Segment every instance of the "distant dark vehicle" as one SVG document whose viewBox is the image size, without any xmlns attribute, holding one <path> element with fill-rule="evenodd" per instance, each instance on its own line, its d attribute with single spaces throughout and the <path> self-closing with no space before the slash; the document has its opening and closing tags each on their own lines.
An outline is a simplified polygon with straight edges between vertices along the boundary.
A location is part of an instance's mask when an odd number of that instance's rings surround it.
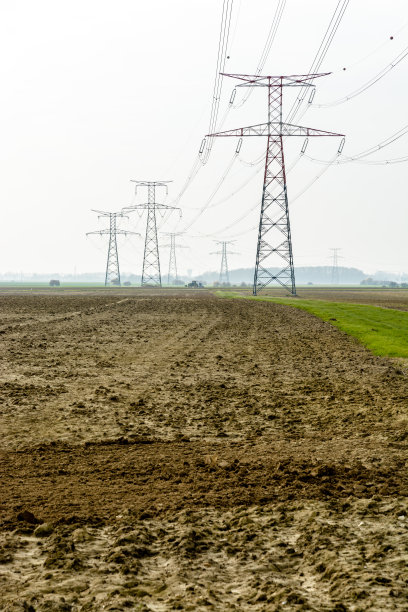
<svg viewBox="0 0 408 612">
<path fill-rule="evenodd" d="M 192 281 L 186 285 L 189 288 L 203 288 L 203 284 L 200 282 L 198 282 L 194 280 Z"/>
<path fill-rule="evenodd" d="M 51 279 L 49 283 L 49 286 L 53 287 L 54 286 L 59 287 L 60 285 L 60 281 L 56 279 Z"/>
<path fill-rule="evenodd" d="M 131 282 L 127 281 L 126 281 L 122 284 L 125 286 L 131 286 Z"/>
</svg>

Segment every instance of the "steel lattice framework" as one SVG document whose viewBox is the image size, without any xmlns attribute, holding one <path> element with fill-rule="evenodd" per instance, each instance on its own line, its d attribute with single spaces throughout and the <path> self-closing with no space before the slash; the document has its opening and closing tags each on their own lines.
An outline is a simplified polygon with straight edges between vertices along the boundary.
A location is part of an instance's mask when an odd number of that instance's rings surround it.
<svg viewBox="0 0 408 612">
<path fill-rule="evenodd" d="M 167 281 L 168 285 L 177 284 L 179 279 L 178 278 L 177 265 L 176 252 L 176 248 L 188 248 L 188 247 L 176 243 L 176 237 L 182 234 L 182 232 L 173 232 L 165 233 L 162 234 L 170 237 L 170 243 L 162 246 L 170 248 L 169 259 L 169 264 Z"/>
<path fill-rule="evenodd" d="M 157 233 L 157 229 L 156 210 L 181 210 L 176 207 L 156 203 L 156 188 L 161 187 L 165 187 L 167 193 L 167 184 L 172 181 L 138 181 L 134 180 L 137 194 L 138 187 L 147 187 L 148 195 L 148 201 L 147 203 L 130 206 L 123 210 L 130 211 L 147 209 L 148 213 L 147 219 L 145 241 L 141 286 L 162 286 L 161 278 L 159 249 Z"/>
<path fill-rule="evenodd" d="M 178 279 L 177 274 L 177 267 L 176 254 L 175 245 L 176 247 L 175 238 L 175 234 L 170 234 L 170 252 L 169 259 L 168 280 L 168 284 L 170 285 L 172 279 L 175 283 Z"/>
<path fill-rule="evenodd" d="M 338 255 L 338 252 L 342 249 L 338 248 L 332 248 L 330 250 L 333 252 L 332 257 L 332 261 L 331 280 L 332 284 L 337 285 L 339 284 L 340 280 L 339 270 L 338 265 L 338 259 L 342 257 Z"/>
<path fill-rule="evenodd" d="M 228 255 L 237 254 L 227 250 L 227 244 L 231 244 L 235 241 L 215 241 L 216 243 L 221 245 L 221 251 L 214 252 L 210 254 L 221 255 L 221 262 L 219 278 L 219 283 L 221 284 L 225 282 L 229 283 Z"/>
<path fill-rule="evenodd" d="M 268 96 L 268 122 L 207 135 L 213 137 L 256 137 L 263 136 L 267 138 L 266 156 L 255 267 L 253 290 L 253 294 L 275 281 L 289 290 L 292 295 L 296 295 L 296 290 L 288 203 L 287 186 L 283 145 L 283 139 L 290 136 L 313 137 L 335 136 L 340 138 L 344 135 L 286 123 L 282 119 L 283 87 L 315 87 L 310 81 L 330 73 L 284 76 L 264 76 L 237 74 L 223 74 L 242 81 L 237 87 L 266 87 Z"/>
<path fill-rule="evenodd" d="M 121 212 L 108 212 L 95 210 L 92 212 L 97 212 L 100 217 L 109 217 L 109 229 L 99 230 L 87 233 L 87 235 L 93 234 L 104 235 L 109 235 L 109 239 L 107 259 L 105 278 L 105 286 L 112 284 L 121 286 L 120 272 L 117 241 L 117 235 L 141 235 L 135 232 L 119 229 L 117 227 L 117 217 L 122 218 L 126 216 Z"/>
</svg>

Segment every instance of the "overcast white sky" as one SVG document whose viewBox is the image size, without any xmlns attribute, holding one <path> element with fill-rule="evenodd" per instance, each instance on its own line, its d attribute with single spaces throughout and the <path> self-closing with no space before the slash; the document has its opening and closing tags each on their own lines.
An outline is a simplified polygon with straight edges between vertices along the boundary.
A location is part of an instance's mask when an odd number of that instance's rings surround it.
<svg viewBox="0 0 408 612">
<path fill-rule="evenodd" d="M 0 104 L 0 145 L 2 220 L 0 248 L 0 272 L 68 272 L 104 271 L 106 245 L 101 237 L 86 238 L 85 233 L 105 226 L 90 209 L 114 211 L 135 201 L 131 179 L 172 180 L 166 204 L 172 203 L 184 184 L 208 126 L 222 5 L 222 0 L 24 0 L 3 0 L 0 4 L 0 74 L 2 93 Z M 341 264 L 366 270 L 408 271 L 407 217 L 407 164 L 381 165 L 348 164 L 331 166 L 301 197 L 294 199 L 324 168 L 306 158 L 297 159 L 303 140 L 292 138 L 286 149 L 287 166 L 299 160 L 287 176 L 295 265 L 329 265 L 329 247 L 342 248 Z M 352 0 L 320 70 L 334 73 L 318 82 L 315 104 L 341 99 L 375 75 L 408 46 L 408 1 Z M 230 258 L 230 267 L 251 267 L 254 263 L 263 167 L 245 164 L 260 157 L 266 145 L 263 138 L 244 141 L 240 155 L 208 208 L 183 236 L 182 243 L 191 248 L 178 251 L 179 270 L 199 273 L 219 266 L 213 239 L 235 239 L 234 251 L 241 253 Z M 344 154 L 352 155 L 377 144 L 407 124 L 408 57 L 369 90 L 346 103 L 326 108 L 310 107 L 299 124 L 347 134 Z M 263 73 L 268 74 L 307 74 L 338 0 L 287 0 L 281 24 Z M 253 73 L 259 61 L 278 0 L 235 0 L 227 69 L 231 72 Z M 236 139 L 221 139 L 214 145 L 213 154 L 179 202 L 184 217 L 174 213 L 160 225 L 160 231 L 180 231 L 192 221 L 213 192 L 234 154 Z M 223 130 L 266 121 L 266 93 L 258 89 L 241 109 L 229 111 Z M 141 273 L 143 239 L 126 239 L 120 246 L 122 271 Z M 339 147 L 337 139 L 314 139 L 306 152 L 315 158 L 330 159 Z M 392 159 L 408 154 L 408 135 L 368 159 Z M 124 227 L 144 233 L 146 217 L 134 215 Z M 220 113 L 222 117 L 235 83 L 225 78 Z M 161 249 L 163 272 L 167 267 L 168 249 Z M 287 104 L 293 99 L 288 91 Z"/>
</svg>

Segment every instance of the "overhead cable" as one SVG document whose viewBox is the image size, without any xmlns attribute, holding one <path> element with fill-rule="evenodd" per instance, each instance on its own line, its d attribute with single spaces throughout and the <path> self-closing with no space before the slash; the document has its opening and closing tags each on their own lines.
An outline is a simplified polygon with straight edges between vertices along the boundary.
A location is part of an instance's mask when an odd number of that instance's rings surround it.
<svg viewBox="0 0 408 612">
<path fill-rule="evenodd" d="M 223 78 L 221 73 L 224 72 L 227 55 L 229 36 L 230 31 L 233 0 L 223 0 L 222 16 L 221 21 L 216 69 L 214 82 L 212 103 L 210 117 L 208 132 L 210 134 L 214 132 L 216 128 L 218 116 L 222 87 Z M 207 163 L 213 144 L 213 139 L 208 137 L 205 148 L 200 158 L 202 164 Z"/>
<path fill-rule="evenodd" d="M 379 81 L 385 76 L 394 68 L 404 60 L 408 55 L 408 47 L 406 47 L 396 58 L 371 79 L 357 89 L 352 92 L 346 96 L 343 97 L 328 103 L 318 104 L 312 104 L 311 106 L 318 108 L 324 108 L 338 105 L 347 102 L 352 99 L 359 95 L 365 91 L 370 88 Z"/>
<path fill-rule="evenodd" d="M 286 0 L 278 0 L 278 2 L 267 38 L 259 61 L 254 74 L 258 76 L 261 74 L 267 60 L 277 33 L 286 4 Z M 236 89 L 234 89 L 230 100 L 230 105 L 234 108 L 239 108 L 246 102 L 252 93 L 253 89 L 248 89 L 243 98 L 237 105 L 233 105 Z"/>
<path fill-rule="evenodd" d="M 201 207 L 199 211 L 191 221 L 187 225 L 183 227 L 182 232 L 186 232 L 198 219 L 204 212 L 209 206 L 211 202 L 219 190 L 221 186 L 227 177 L 233 165 L 237 158 L 238 154 L 235 152 L 231 160 L 223 174 L 217 184 L 210 196 L 207 200 L 205 204 Z"/>
<path fill-rule="evenodd" d="M 355 161 L 358 161 L 373 154 L 374 153 L 388 146 L 402 137 L 408 133 L 408 124 L 401 128 L 396 132 L 381 142 L 359 153 L 352 156 L 340 156 L 337 160 L 333 162 L 329 160 L 324 160 L 318 159 L 305 155 L 308 159 L 316 163 L 325 164 L 343 164 Z M 396 158 L 401 160 L 405 158 Z"/>
<path fill-rule="evenodd" d="M 234 0 L 223 0 L 220 30 L 219 36 L 217 58 L 212 100 L 208 133 L 212 133 L 215 129 L 218 117 L 222 85 L 222 77 L 220 73 L 224 70 L 227 54 L 229 36 L 233 3 Z M 202 143 L 199 154 L 196 158 L 184 184 L 174 201 L 178 203 L 203 166 L 207 163 L 213 144 L 210 139 L 205 139 Z"/>
<path fill-rule="evenodd" d="M 303 195 L 307 190 L 311 188 L 314 184 L 329 168 L 332 164 L 326 166 L 323 170 L 316 175 L 313 180 L 309 182 L 306 186 L 291 199 L 291 205 Z M 256 208 L 260 206 L 259 200 L 256 205 L 252 207 L 245 213 L 235 221 L 227 226 L 221 229 L 218 233 L 222 233 L 236 225 L 245 218 L 249 216 Z M 229 239 L 234 238 L 246 234 L 250 231 L 257 229 L 259 224 L 257 224 L 249 228 L 248 228 L 241 232 L 237 233 L 233 235 L 225 236 Z M 279 217 L 275 216 L 270 220 L 274 221 Z M 334 157 L 332 161 L 336 160 Z"/>
<path fill-rule="evenodd" d="M 322 41 L 309 70 L 308 73 L 318 73 L 336 33 L 349 3 L 349 0 L 339 0 L 328 26 Z M 294 117 L 297 115 L 309 89 L 310 88 L 306 86 L 300 89 L 299 94 L 293 104 L 287 118 L 287 123 L 293 123 Z"/>
<path fill-rule="evenodd" d="M 402 31 L 407 28 L 408 22 L 405 22 L 395 33 L 394 35 L 390 36 L 384 41 L 369 52 L 352 63 L 347 65 L 346 67 L 343 65 L 338 67 L 337 69 L 333 70 L 333 73 L 340 72 L 353 68 L 358 65 L 370 58 L 380 50 L 391 43 L 396 44 L 394 42 L 398 34 Z"/>
<path fill-rule="evenodd" d="M 233 227 L 245 218 L 249 216 L 252 212 L 260 206 L 260 201 L 258 197 L 256 203 L 248 209 L 237 219 L 231 223 L 217 231 L 212 233 L 204 234 L 200 234 L 200 237 L 214 237 Z M 286 174 L 288 174 L 294 168 L 301 158 L 303 156 L 299 155 L 295 160 L 288 168 Z M 250 178 L 250 180 L 257 174 L 258 174 L 262 168 L 257 170 L 255 174 Z M 235 192 L 226 198 L 228 199 L 237 192 Z M 320 176 L 324 172 L 321 172 L 315 180 Z M 246 230 L 241 233 L 245 233 L 251 230 Z M 308 186 L 305 190 L 309 188 Z M 254 229 L 253 227 L 249 229 Z M 240 233 L 236 235 L 241 235 Z"/>
</svg>

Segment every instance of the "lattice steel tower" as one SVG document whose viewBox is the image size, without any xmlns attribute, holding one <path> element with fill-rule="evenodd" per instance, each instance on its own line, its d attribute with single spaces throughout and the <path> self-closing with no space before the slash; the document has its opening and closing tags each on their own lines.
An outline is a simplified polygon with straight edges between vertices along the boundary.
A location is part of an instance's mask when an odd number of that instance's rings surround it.
<svg viewBox="0 0 408 612">
<path fill-rule="evenodd" d="M 332 257 L 332 263 L 331 278 L 332 284 L 339 284 L 340 280 L 339 270 L 338 265 L 338 261 L 339 257 L 338 252 L 342 249 L 338 248 L 331 248 L 330 250 L 333 252 Z"/>
<path fill-rule="evenodd" d="M 289 290 L 292 295 L 296 295 L 296 291 L 288 201 L 283 144 L 283 139 L 288 136 L 310 137 L 315 136 L 344 136 L 340 134 L 284 123 L 282 117 L 283 87 L 315 87 L 310 81 L 330 73 L 284 76 L 265 76 L 234 74 L 224 74 L 242 81 L 237 87 L 267 87 L 268 105 L 268 121 L 265 123 L 206 135 L 210 137 L 226 137 L 263 136 L 267 138 L 266 156 L 255 267 L 253 290 L 253 294 L 275 281 Z"/>
<path fill-rule="evenodd" d="M 89 232 L 86 235 L 96 234 L 101 235 L 109 235 L 109 239 L 105 280 L 105 286 L 112 284 L 120 286 L 121 284 L 117 241 L 117 235 L 127 235 L 129 234 L 141 236 L 135 232 L 119 229 L 117 227 L 117 217 L 122 218 L 126 216 L 121 212 L 108 212 L 96 210 L 92 211 L 98 213 L 99 217 L 109 217 L 109 229 L 106 229 Z"/>
<path fill-rule="evenodd" d="M 221 251 L 210 253 L 213 254 L 221 255 L 221 262 L 219 278 L 219 283 L 221 284 L 225 282 L 229 284 L 228 255 L 237 254 L 227 250 L 227 245 L 232 243 L 235 241 L 215 241 L 216 243 L 221 245 Z"/>
<path fill-rule="evenodd" d="M 147 209 L 148 213 L 146 230 L 141 286 L 161 286 L 161 276 L 159 250 L 157 233 L 156 210 L 174 210 L 179 208 L 156 203 L 155 199 L 157 187 L 165 187 L 167 194 L 167 184 L 172 181 L 138 181 L 134 180 L 136 193 L 138 188 L 142 186 L 147 187 L 148 193 L 148 202 L 144 204 L 140 204 L 127 207 L 123 210 L 128 211 Z"/>
<path fill-rule="evenodd" d="M 175 232 L 171 232 L 167 233 L 165 232 L 162 234 L 170 237 L 170 244 L 166 244 L 161 246 L 170 248 L 169 259 L 169 264 L 167 282 L 168 285 L 173 284 L 177 284 L 178 282 L 177 262 L 176 255 L 176 249 L 181 248 L 188 248 L 188 247 L 176 243 L 176 237 L 182 234 L 182 232 L 177 233 Z"/>
</svg>

